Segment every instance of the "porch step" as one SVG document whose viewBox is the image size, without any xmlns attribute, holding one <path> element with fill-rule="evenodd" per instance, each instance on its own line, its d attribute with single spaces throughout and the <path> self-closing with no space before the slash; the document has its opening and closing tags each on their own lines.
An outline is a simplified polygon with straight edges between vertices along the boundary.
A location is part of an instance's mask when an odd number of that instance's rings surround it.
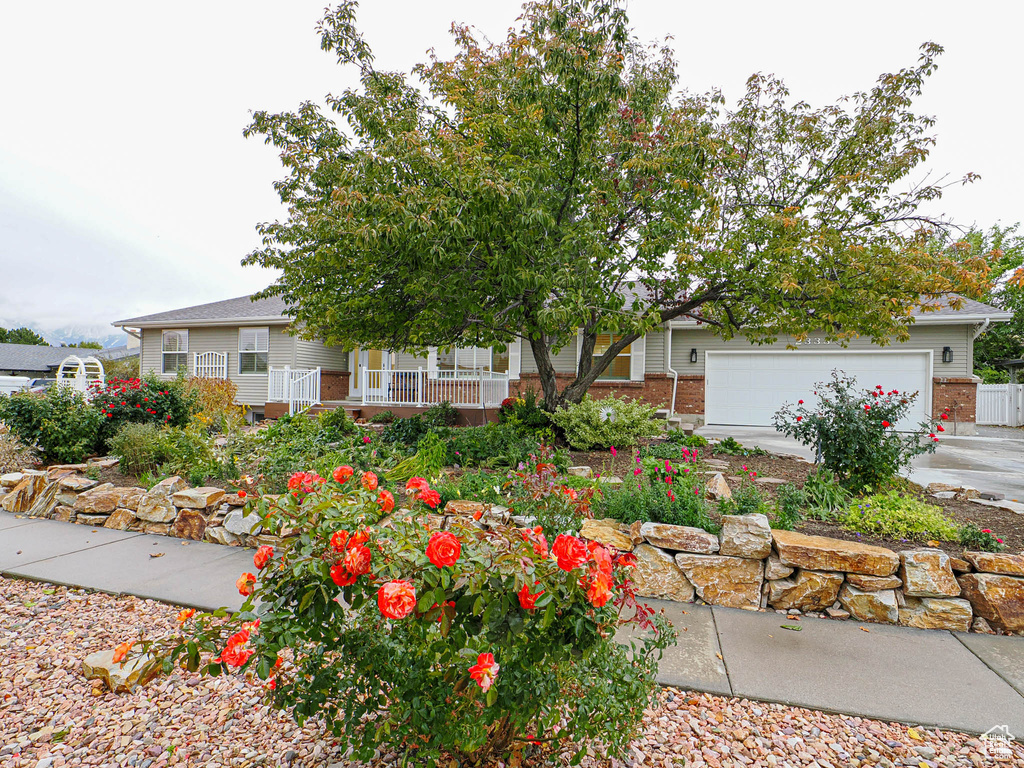
<svg viewBox="0 0 1024 768">
<path fill-rule="evenodd" d="M 324 401 L 313 406 L 308 409 L 307 413 L 313 415 L 342 408 L 348 416 L 354 419 L 360 418 L 361 414 L 361 408 L 357 405 L 352 405 L 342 401 Z"/>
</svg>

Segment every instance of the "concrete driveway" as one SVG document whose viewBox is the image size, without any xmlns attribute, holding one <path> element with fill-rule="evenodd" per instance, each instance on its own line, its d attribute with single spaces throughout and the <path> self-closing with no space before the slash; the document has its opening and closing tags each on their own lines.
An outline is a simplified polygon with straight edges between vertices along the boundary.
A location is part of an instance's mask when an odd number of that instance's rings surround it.
<svg viewBox="0 0 1024 768">
<path fill-rule="evenodd" d="M 909 478 L 922 485 L 934 482 L 972 486 L 980 490 L 1001 493 L 1008 499 L 1024 502 L 1024 430 L 1006 427 L 978 427 L 978 434 L 974 436 L 944 436 L 934 454 L 919 456 L 914 460 Z M 771 427 L 737 427 L 705 426 L 697 429 L 697 433 L 709 438 L 732 436 L 742 444 L 760 447 L 775 453 L 792 454 L 813 460 L 813 450 L 777 432 Z"/>
</svg>

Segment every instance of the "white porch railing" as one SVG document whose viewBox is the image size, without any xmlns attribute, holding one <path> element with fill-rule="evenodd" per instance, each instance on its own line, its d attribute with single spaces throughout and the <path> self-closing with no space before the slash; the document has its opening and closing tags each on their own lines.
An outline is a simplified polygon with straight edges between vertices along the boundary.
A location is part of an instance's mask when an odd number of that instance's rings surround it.
<svg viewBox="0 0 1024 768">
<path fill-rule="evenodd" d="M 363 369 L 361 383 L 362 405 L 427 406 L 448 402 L 457 407 L 468 408 L 498 408 L 509 392 L 509 374 L 483 370 L 473 371 L 444 371 L 430 372 L 421 368 L 416 370 L 375 370 Z"/>
<path fill-rule="evenodd" d="M 1018 426 L 1024 425 L 1024 384 L 982 384 L 977 387 L 977 402 L 976 423 L 980 425 L 995 425 Z"/>
<path fill-rule="evenodd" d="M 201 353 L 193 353 L 193 375 L 198 377 L 228 379 L 227 367 L 228 363 L 228 354 L 211 351 Z"/>
<path fill-rule="evenodd" d="M 321 369 L 293 369 L 286 366 L 282 368 L 270 367 L 268 371 L 268 402 L 283 402 L 288 403 L 290 416 L 320 402 L 320 389 Z"/>
</svg>

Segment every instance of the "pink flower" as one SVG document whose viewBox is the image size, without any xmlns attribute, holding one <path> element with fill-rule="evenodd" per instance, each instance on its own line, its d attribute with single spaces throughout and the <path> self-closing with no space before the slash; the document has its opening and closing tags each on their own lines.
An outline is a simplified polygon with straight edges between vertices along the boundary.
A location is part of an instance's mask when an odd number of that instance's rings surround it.
<svg viewBox="0 0 1024 768">
<path fill-rule="evenodd" d="M 371 442 L 371 438 L 368 436 L 363 436 L 362 440 L 364 444 L 368 444 Z"/>
<path fill-rule="evenodd" d="M 610 451 L 613 457 L 617 457 L 617 451 L 615 447 L 616 446 L 610 446 Z"/>
<path fill-rule="evenodd" d="M 636 476 L 640 475 L 642 470 L 640 469 L 642 468 L 638 467 L 634 469 L 634 475 Z"/>
</svg>

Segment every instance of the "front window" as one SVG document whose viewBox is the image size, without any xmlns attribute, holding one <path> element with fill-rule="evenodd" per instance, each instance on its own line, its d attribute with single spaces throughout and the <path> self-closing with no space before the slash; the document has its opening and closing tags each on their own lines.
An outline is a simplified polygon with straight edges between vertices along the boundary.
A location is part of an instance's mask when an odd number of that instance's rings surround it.
<svg viewBox="0 0 1024 768">
<path fill-rule="evenodd" d="M 504 373 L 508 371 L 509 358 L 507 349 L 503 352 L 496 352 L 488 347 L 468 347 L 464 348 L 454 348 L 447 351 L 437 350 L 437 369 L 441 377 L 453 377 L 459 374 L 470 374 L 481 371 L 490 371 Z"/>
<path fill-rule="evenodd" d="M 631 371 L 631 345 L 627 345 L 613 360 L 609 366 L 598 376 L 598 380 L 629 380 Z M 602 357 L 612 344 L 621 339 L 621 336 L 609 334 L 597 334 L 593 357 L 594 365 Z"/>
<path fill-rule="evenodd" d="M 268 369 L 269 328 L 240 328 L 239 333 L 239 374 L 266 374 Z"/>
<path fill-rule="evenodd" d="M 188 361 L 188 330 L 165 330 L 162 334 L 162 366 L 161 370 L 163 374 L 176 374 L 179 369 L 183 367 L 187 369 Z"/>
</svg>

